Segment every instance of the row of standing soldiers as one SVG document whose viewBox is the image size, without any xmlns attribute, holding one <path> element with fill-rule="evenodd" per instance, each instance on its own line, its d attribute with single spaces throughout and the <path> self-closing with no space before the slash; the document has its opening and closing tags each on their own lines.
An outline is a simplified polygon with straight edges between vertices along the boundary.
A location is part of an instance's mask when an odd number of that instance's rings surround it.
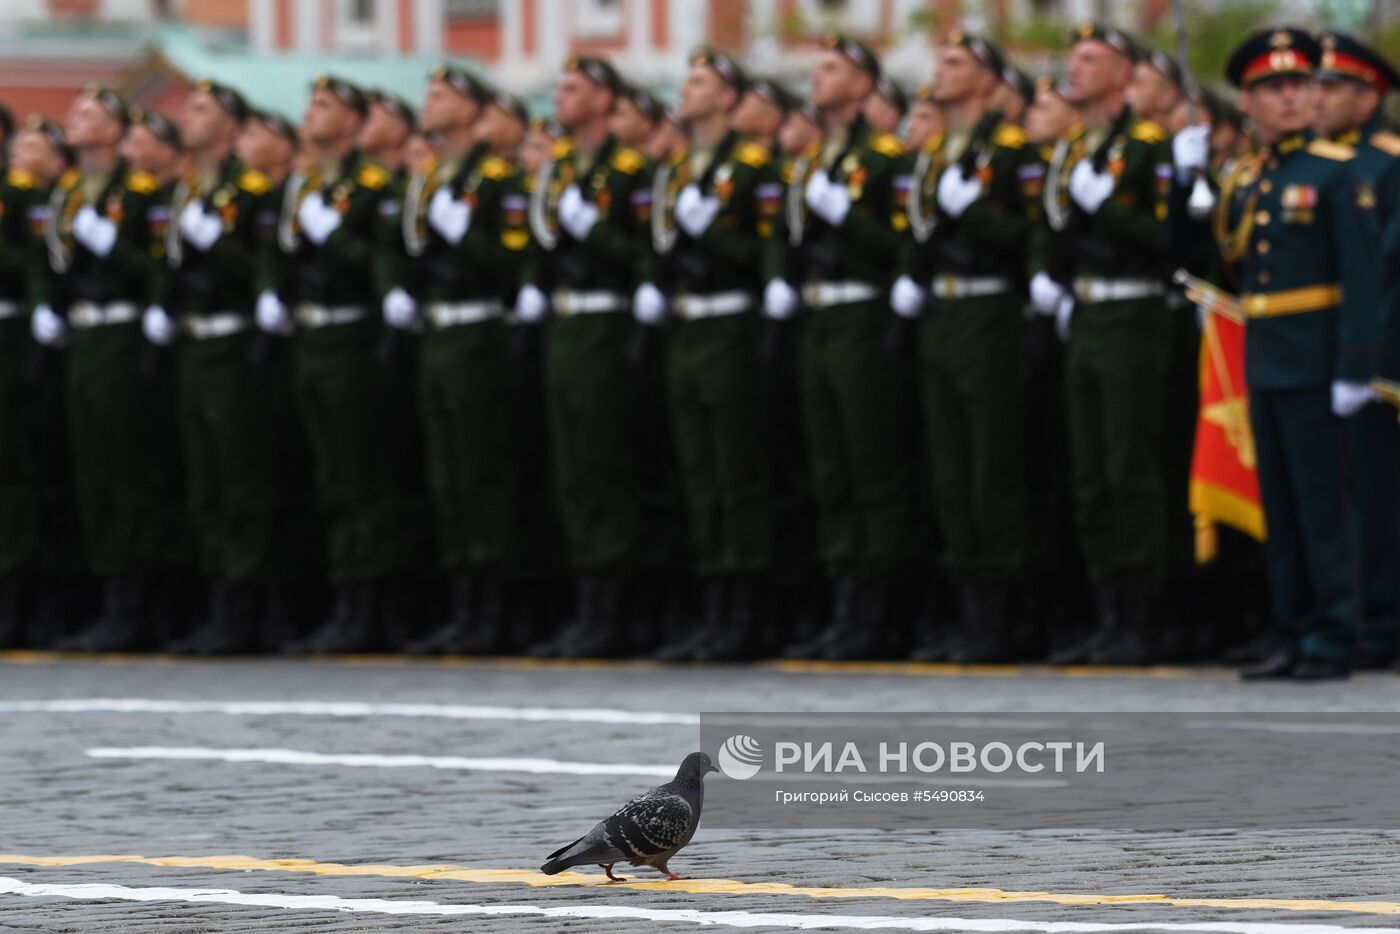
<svg viewBox="0 0 1400 934">
<path fill-rule="evenodd" d="M 1177 265 L 1241 283 L 1251 295 L 1304 292 L 1333 302 L 1251 320 L 1250 391 L 1287 408 L 1301 379 L 1327 404 L 1257 438 L 1269 537 L 1268 580 L 1282 636 L 1262 672 L 1315 677 L 1346 673 L 1358 644 L 1367 665 L 1390 663 L 1400 602 L 1361 606 L 1396 580 L 1394 543 L 1378 532 L 1364 568 L 1334 538 L 1336 524 L 1391 508 L 1338 469 L 1335 504 L 1287 458 L 1337 455 L 1338 415 L 1370 416 L 1376 443 L 1394 444 L 1395 426 L 1366 394 L 1364 374 L 1287 358 L 1341 352 L 1335 335 L 1290 330 L 1380 307 L 1378 235 L 1346 222 L 1275 230 L 1280 280 L 1214 250 L 1211 223 L 1186 203 L 1196 177 L 1215 187 L 1217 227 L 1248 239 L 1268 229 L 1253 148 L 1238 114 L 1213 101 L 1208 125 L 1194 126 L 1182 73 L 1114 28 L 1089 24 L 1074 34 L 1067 83 L 1025 83 L 984 38 L 954 33 L 941 44 L 936 81 L 907 104 L 864 44 L 834 36 L 815 65 L 807 103 L 713 49 L 696 53 L 671 119 L 599 57 L 571 58 L 555 91 L 555 125 L 523 135 L 524 109 L 460 68 L 434 73 L 420 111 L 332 76 L 316 81 L 300 132 L 249 108 L 231 87 L 197 85 L 176 126 L 97 87 L 77 98 L 63 129 L 37 120 L 16 137 L 0 218 L 7 291 L 0 425 L 9 451 L 0 498 L 1 604 L 9 640 L 92 649 L 491 652 L 713 660 L 759 657 L 1138 663 L 1213 655 L 1242 635 L 1260 604 L 1261 554 L 1241 537 L 1212 576 L 1194 570 L 1186 499 L 1201 319 L 1167 284 Z M 1230 77 L 1254 92 L 1312 74 L 1322 46 L 1295 30 L 1253 36 L 1239 54 L 1292 64 Z M 1342 144 L 1300 142 L 1303 155 L 1355 187 L 1351 212 L 1372 222 L 1376 199 Z M 1357 358 L 1383 359 L 1378 326 Z M 83 600 L 85 575 L 100 584 L 93 606 Z M 1229 225 L 1248 199 L 1249 230 Z"/>
</svg>

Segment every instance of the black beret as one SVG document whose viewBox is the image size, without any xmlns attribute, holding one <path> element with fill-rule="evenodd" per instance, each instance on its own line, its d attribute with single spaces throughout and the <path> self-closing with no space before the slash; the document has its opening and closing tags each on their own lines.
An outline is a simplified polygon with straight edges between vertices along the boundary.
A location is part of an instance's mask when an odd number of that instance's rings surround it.
<svg viewBox="0 0 1400 934">
<path fill-rule="evenodd" d="M 1086 22 L 1077 28 L 1070 39 L 1072 44 L 1082 41 L 1099 41 L 1107 44 L 1134 62 L 1140 61 L 1141 50 L 1136 42 L 1126 32 L 1110 25 L 1096 22 Z"/>
<path fill-rule="evenodd" d="M 322 75 L 313 82 L 313 89 L 330 91 L 345 106 L 354 111 L 362 117 L 368 114 L 369 103 L 366 94 L 359 87 L 344 79 L 329 75 Z"/>
<path fill-rule="evenodd" d="M 204 80 L 195 85 L 194 91 L 210 94 L 224 111 L 240 123 L 247 119 L 250 110 L 244 98 L 235 90 L 225 85 L 208 80 Z"/>
</svg>

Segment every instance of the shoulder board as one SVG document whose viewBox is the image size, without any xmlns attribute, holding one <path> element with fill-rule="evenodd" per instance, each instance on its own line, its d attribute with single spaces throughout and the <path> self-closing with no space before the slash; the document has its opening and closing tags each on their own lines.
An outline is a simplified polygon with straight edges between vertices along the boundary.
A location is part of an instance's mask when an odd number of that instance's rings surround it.
<svg viewBox="0 0 1400 934">
<path fill-rule="evenodd" d="M 1150 121 L 1143 120 L 1135 122 L 1129 131 L 1129 136 L 1134 139 L 1149 144 L 1156 144 L 1164 141 L 1167 137 L 1166 131 L 1159 125 Z"/>
<path fill-rule="evenodd" d="M 921 147 L 921 152 L 936 153 L 940 151 L 944 142 L 944 134 L 940 133 L 932 133 Z"/>
<path fill-rule="evenodd" d="M 248 169 L 241 173 L 238 184 L 239 188 L 256 196 L 266 195 L 271 189 L 271 181 L 265 174 L 256 170 Z"/>
<path fill-rule="evenodd" d="M 57 187 L 65 191 L 70 191 L 78 186 L 81 176 L 80 171 L 76 168 L 69 168 L 58 180 Z"/>
<path fill-rule="evenodd" d="M 356 175 L 356 182 L 364 187 L 377 190 L 383 188 L 388 185 L 392 177 L 386 169 L 374 163 L 367 163 L 362 165 Z"/>
<path fill-rule="evenodd" d="M 747 142 L 740 145 L 735 157 L 740 163 L 756 169 L 765 167 L 771 160 L 771 155 L 765 147 L 757 143 Z"/>
<path fill-rule="evenodd" d="M 996 145 L 1012 149 L 1022 149 L 1028 144 L 1028 137 L 1023 129 L 1013 124 L 1003 124 L 997 128 L 992 140 Z"/>
<path fill-rule="evenodd" d="M 498 181 L 508 178 L 512 172 L 512 166 L 502 158 L 495 156 L 487 156 L 481 163 L 480 169 L 483 176 L 488 179 Z"/>
<path fill-rule="evenodd" d="M 871 138 L 870 145 L 874 151 L 891 158 L 898 158 L 904 155 L 905 150 L 903 145 L 898 138 L 891 134 L 885 133 L 880 133 Z"/>
<path fill-rule="evenodd" d="M 572 139 L 567 137 L 556 140 L 551 150 L 551 158 L 555 160 L 563 159 L 568 157 L 572 154 L 574 147 Z"/>
<path fill-rule="evenodd" d="M 145 195 L 153 194 L 158 190 L 159 184 L 156 178 L 151 174 L 141 171 L 131 171 L 127 178 L 127 186 L 129 190 Z"/>
<path fill-rule="evenodd" d="M 666 160 L 668 165 L 673 168 L 679 166 L 685 162 L 689 155 L 688 148 L 684 146 L 679 146 L 670 153 Z"/>
<path fill-rule="evenodd" d="M 1400 135 L 1386 131 L 1381 131 L 1372 135 L 1369 140 L 1370 144 L 1392 156 L 1400 156 Z"/>
<path fill-rule="evenodd" d="M 1055 147 L 1043 145 L 1039 147 L 1039 149 L 1041 158 L 1047 163 L 1054 160 Z"/>
<path fill-rule="evenodd" d="M 1306 149 L 1310 154 L 1334 161 L 1348 161 L 1355 156 L 1355 150 L 1349 146 L 1320 139 L 1312 141 Z"/>
<path fill-rule="evenodd" d="M 645 158 L 641 153 L 634 149 L 626 147 L 620 147 L 614 153 L 611 160 L 612 167 L 626 174 L 637 174 L 646 164 Z"/>
<path fill-rule="evenodd" d="M 13 187 L 22 190 L 27 190 L 35 188 L 37 184 L 37 179 L 31 172 L 21 169 L 10 169 L 6 177 L 6 182 Z"/>
</svg>

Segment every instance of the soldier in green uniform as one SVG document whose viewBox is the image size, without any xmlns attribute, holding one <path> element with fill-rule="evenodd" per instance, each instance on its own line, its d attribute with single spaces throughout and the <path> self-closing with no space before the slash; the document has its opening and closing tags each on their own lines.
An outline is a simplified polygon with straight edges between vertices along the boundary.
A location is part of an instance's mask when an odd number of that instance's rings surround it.
<svg viewBox="0 0 1400 934">
<path fill-rule="evenodd" d="M 266 256 L 256 314 L 260 328 L 272 334 L 297 334 L 294 349 L 296 393 L 313 451 L 317 501 L 327 528 L 326 570 L 335 592 L 331 615 L 303 648 L 312 651 L 350 651 L 367 649 L 383 637 L 379 624 L 394 612 L 394 584 L 426 559 L 415 547 L 414 513 L 397 486 L 395 454 L 384 442 L 393 435 L 375 352 L 382 331 L 372 261 L 378 242 L 381 205 L 390 194 L 391 174 L 354 147 L 369 106 L 362 91 L 342 78 L 324 77 L 315 81 L 303 125 L 304 140 L 314 154 L 314 164 L 288 182 L 278 223 L 275 251 Z"/>
<path fill-rule="evenodd" d="M 1058 662 L 1142 663 L 1152 657 L 1152 610 L 1163 565 L 1165 508 L 1162 468 L 1161 417 L 1170 346 L 1170 319 L 1164 303 L 1167 257 L 1167 201 L 1172 175 L 1171 145 L 1164 130 L 1139 118 L 1123 101 L 1137 53 L 1134 43 L 1116 29 L 1087 23 L 1075 35 L 1068 71 L 1070 91 L 1083 113 L 1084 124 L 1058 144 L 1047 174 L 1045 205 L 1050 227 L 1042 230 L 1032 255 L 1030 293 L 1038 312 L 1057 315 L 1070 338 L 1066 368 L 1076 525 L 1095 593 L 1098 627 L 1089 639 L 1056 655 Z"/>
<path fill-rule="evenodd" d="M 1263 145 L 1224 179 L 1217 211 L 1217 241 L 1225 262 L 1239 266 L 1242 310 L 1246 318 L 1245 373 L 1268 539 L 1266 543 L 1272 611 L 1281 644 L 1273 656 L 1243 671 L 1245 678 L 1291 677 L 1310 680 L 1345 676 L 1350 672 L 1358 600 L 1347 512 L 1347 497 L 1339 446 L 1343 425 L 1334 413 L 1352 381 L 1365 381 L 1371 365 L 1358 351 L 1373 337 L 1379 299 L 1377 197 L 1355 168 L 1355 150 L 1340 144 L 1311 139 L 1312 97 L 1308 82 L 1321 52 L 1315 39 L 1298 29 L 1274 29 L 1252 35 L 1231 55 L 1226 72 Z"/>
<path fill-rule="evenodd" d="M 176 183 L 168 203 L 163 267 L 142 322 L 147 339 L 158 347 L 173 347 L 180 436 L 185 456 L 187 496 L 199 570 L 210 585 L 210 608 L 198 627 L 174 651 L 204 654 L 253 651 L 265 645 L 261 625 L 266 621 L 275 642 L 291 623 L 283 618 L 291 609 L 278 589 L 308 542 L 293 522 L 299 515 L 284 453 L 266 430 L 268 401 L 253 367 L 252 347 L 257 333 L 252 319 L 263 215 L 272 210 L 270 179 L 242 164 L 233 154 L 234 143 L 249 112 L 240 94 L 227 87 L 202 81 L 190 92 L 181 117 L 182 136 L 191 158 L 189 173 Z"/>
<path fill-rule="evenodd" d="M 889 321 L 885 297 L 901 238 L 902 206 L 897 204 L 896 177 L 906 173 L 904 148 L 894 136 L 873 131 L 861 112 L 881 73 L 875 54 L 855 40 L 832 36 L 813 73 L 811 101 L 820 110 L 826 139 L 818 157 L 793 169 L 787 215 L 789 241 L 800 248 L 802 301 L 811 312 L 800 333 L 800 380 L 813 491 L 817 504 L 820 562 L 833 586 L 831 614 L 823 633 L 789 650 L 790 656 L 844 658 L 878 655 L 890 650 L 894 639 L 891 610 L 896 585 L 909 560 L 908 474 L 899 427 L 898 381 L 881 344 Z M 764 298 L 770 315 L 795 307 L 799 299 L 785 279 L 773 277 Z"/>
<path fill-rule="evenodd" d="M 68 449 L 62 353 L 39 348 L 29 338 L 29 318 L 34 290 L 33 278 L 47 275 L 42 236 L 47 221 L 49 190 L 72 164 L 73 155 L 59 126 L 36 116 L 22 128 L 12 144 L 12 157 L 0 188 L 0 446 L 9 453 L 0 463 L 0 644 L 45 646 L 68 633 L 81 591 L 78 575 L 82 567 L 81 540 L 73 507 L 71 456 Z"/>
<path fill-rule="evenodd" d="M 1400 379 L 1400 333 L 1391 332 L 1364 346 L 1351 347 L 1348 353 L 1361 357 L 1367 366 L 1333 402 L 1336 414 L 1347 418 L 1350 482 L 1357 522 L 1360 592 L 1357 668 L 1386 668 L 1397 659 L 1400 640 L 1400 489 L 1394 480 L 1400 473 L 1400 432 L 1392 408 L 1377 402 L 1366 384 L 1371 377 Z M 1381 227 L 1388 227 L 1400 213 L 1400 137 L 1380 125 L 1383 98 L 1400 84 L 1400 75 L 1376 52 L 1351 36 L 1330 32 L 1321 34 L 1322 58 L 1316 75 L 1317 115 L 1316 128 L 1320 135 L 1356 149 L 1352 167 L 1378 194 L 1376 211 Z M 1392 313 L 1377 312 L 1378 319 L 1391 320 Z"/>
<path fill-rule="evenodd" d="M 1023 434 L 1004 427 L 1024 423 L 1022 276 L 1030 240 L 1039 218 L 1045 166 L 1021 129 L 1004 122 L 1000 111 L 988 109 L 1005 64 L 999 48 L 981 37 L 954 32 L 941 48 L 934 92 L 944 112 L 947 130 L 937 145 L 925 147 L 916 166 L 908 209 L 909 251 L 890 295 L 894 313 L 911 318 L 924 314 L 919 335 L 919 386 L 922 396 L 931 490 L 942 536 L 944 568 L 960 587 L 962 635 L 948 653 L 957 662 L 1007 661 L 1018 658 L 1015 588 L 1025 568 L 1026 510 Z"/>
<path fill-rule="evenodd" d="M 757 299 L 781 206 L 781 190 L 770 153 L 732 128 L 730 119 L 748 84 L 737 63 L 725 54 L 703 48 L 694 54 L 682 92 L 680 113 L 690 144 L 657 170 L 653 187 L 651 236 L 657 259 L 652 280 L 637 290 L 633 311 L 642 324 L 655 327 L 674 316 L 668 335 L 668 394 L 691 537 L 695 576 L 703 588 L 703 624 L 661 649 L 659 657 L 710 660 L 750 657 L 757 651 L 760 586 L 769 564 L 771 534 L 767 495 L 769 470 L 759 405 L 759 320 Z"/>
<path fill-rule="evenodd" d="M 575 619 L 557 638 L 534 649 L 540 654 L 603 655 L 623 652 L 626 596 L 642 557 L 643 525 L 641 497 L 644 469 L 633 433 L 630 346 L 632 339 L 631 297 L 648 254 L 647 234 L 651 208 L 650 167 L 642 153 L 620 144 L 609 132 L 608 117 L 622 86 L 615 69 L 603 59 L 582 57 L 569 60 L 555 93 L 556 117 L 565 129 L 531 194 L 529 216 L 534 245 L 515 310 L 525 323 L 540 323 L 552 311 L 554 318 L 544 325 L 546 389 L 557 504 L 563 524 L 568 564 L 577 584 Z"/>
<path fill-rule="evenodd" d="M 442 68 L 433 75 L 423 106 L 423 127 L 435 139 L 440 158 L 427 173 L 409 179 L 401 211 L 385 214 L 386 236 L 379 256 L 384 318 L 388 326 L 407 332 L 424 332 L 417 404 L 426 430 L 428 467 L 442 566 L 451 581 L 450 606 L 442 628 L 412 650 L 473 654 L 500 651 L 507 637 L 502 589 L 508 581 L 515 516 L 515 450 L 511 425 L 510 338 L 504 319 L 507 300 L 512 299 L 528 240 L 525 201 L 516 167 L 490 153 L 490 140 L 478 134 L 483 110 L 494 97 L 488 88 L 461 69 Z"/>
<path fill-rule="evenodd" d="M 172 419 L 165 418 L 170 401 L 144 364 L 140 315 L 148 300 L 158 248 L 151 235 L 151 217 L 159 183 L 151 175 L 131 169 L 118 157 L 117 148 L 129 120 L 125 103 L 107 88 L 91 87 L 75 100 L 67 119 L 67 138 L 77 154 L 79 173 L 65 177 L 52 195 L 45 244 L 53 277 L 35 277 L 37 306 L 31 322 L 36 339 L 48 348 L 67 344 L 68 403 L 78 507 L 92 570 L 104 583 L 103 607 L 97 623 L 65 644 L 74 649 L 118 649 L 162 644 L 173 616 L 171 574 L 185 566 L 188 552 L 178 448 Z"/>
<path fill-rule="evenodd" d="M 762 146 L 774 154 L 780 153 L 780 146 L 778 139 L 779 131 L 788 113 L 800 103 L 786 88 L 771 78 L 751 78 L 748 89 L 734 112 L 732 122 L 734 127 L 746 141 Z"/>
</svg>

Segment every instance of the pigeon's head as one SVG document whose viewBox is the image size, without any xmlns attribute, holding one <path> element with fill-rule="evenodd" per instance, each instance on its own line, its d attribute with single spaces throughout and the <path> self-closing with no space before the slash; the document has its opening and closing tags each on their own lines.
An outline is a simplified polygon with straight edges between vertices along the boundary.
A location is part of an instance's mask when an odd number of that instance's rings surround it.
<svg viewBox="0 0 1400 934">
<path fill-rule="evenodd" d="M 690 754 L 682 761 L 677 773 L 677 780 L 699 784 L 706 773 L 719 771 L 707 753 L 698 751 Z"/>
</svg>

